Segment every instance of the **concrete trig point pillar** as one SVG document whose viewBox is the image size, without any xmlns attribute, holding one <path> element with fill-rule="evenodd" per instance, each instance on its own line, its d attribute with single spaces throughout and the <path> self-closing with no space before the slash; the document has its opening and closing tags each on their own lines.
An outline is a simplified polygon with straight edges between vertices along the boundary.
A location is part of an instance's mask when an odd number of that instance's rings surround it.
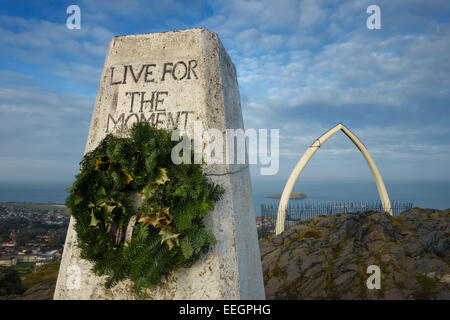
<svg viewBox="0 0 450 320">
<path fill-rule="evenodd" d="M 202 121 L 203 129 L 216 128 L 223 132 L 227 129 L 243 128 L 243 122 L 235 67 L 215 33 L 201 28 L 181 31 L 116 37 L 110 43 L 103 71 L 85 151 L 92 151 L 108 132 L 117 132 L 122 126 L 129 127 L 136 121 L 149 121 L 161 128 L 177 127 L 191 131 L 195 120 Z M 220 184 L 226 191 L 223 199 L 216 203 L 215 210 L 205 217 L 205 226 L 215 234 L 217 243 L 190 268 L 180 270 L 169 275 L 151 294 L 154 299 L 265 299 L 259 248 L 258 244 L 249 169 L 245 164 L 225 165 L 204 165 L 204 171 L 214 183 Z M 91 271 L 92 264 L 80 258 L 73 218 L 71 218 L 55 292 L 54 299 L 132 299 L 131 282 L 125 281 L 110 290 L 104 288 L 104 278 L 95 276 Z"/>
</svg>

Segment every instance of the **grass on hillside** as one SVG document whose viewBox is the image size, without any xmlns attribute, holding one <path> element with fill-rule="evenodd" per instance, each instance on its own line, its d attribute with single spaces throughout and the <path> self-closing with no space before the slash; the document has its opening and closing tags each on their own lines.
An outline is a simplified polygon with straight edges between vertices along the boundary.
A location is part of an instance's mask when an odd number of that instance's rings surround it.
<svg viewBox="0 0 450 320">
<path fill-rule="evenodd" d="M 56 281 L 58 274 L 60 265 L 60 261 L 50 263 L 38 269 L 25 274 L 21 274 L 21 280 L 24 287 L 28 289 L 40 283 L 50 281 Z"/>
</svg>

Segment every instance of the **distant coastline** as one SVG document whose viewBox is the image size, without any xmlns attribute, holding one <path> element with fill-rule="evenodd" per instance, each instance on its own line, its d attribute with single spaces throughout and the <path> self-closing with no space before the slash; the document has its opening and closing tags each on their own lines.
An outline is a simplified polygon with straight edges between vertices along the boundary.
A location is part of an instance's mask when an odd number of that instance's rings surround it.
<svg viewBox="0 0 450 320">
<path fill-rule="evenodd" d="M 11 206 L 19 208 L 37 210 L 65 210 L 66 206 L 64 204 L 52 203 L 42 203 L 22 202 L 15 202 L 11 201 L 13 202 L 0 202 L 0 207 L 9 207 Z"/>
<path fill-rule="evenodd" d="M 307 198 L 307 196 L 305 193 L 299 192 L 292 192 L 289 199 L 294 200 L 299 200 Z M 278 194 L 270 194 L 265 197 L 267 198 L 275 199 L 279 199 L 281 198 L 281 194 L 277 193 Z"/>
</svg>

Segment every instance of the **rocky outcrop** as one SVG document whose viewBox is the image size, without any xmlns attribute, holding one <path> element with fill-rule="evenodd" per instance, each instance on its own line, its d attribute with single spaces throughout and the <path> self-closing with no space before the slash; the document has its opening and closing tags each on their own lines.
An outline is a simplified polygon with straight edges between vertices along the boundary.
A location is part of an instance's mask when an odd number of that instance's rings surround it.
<svg viewBox="0 0 450 320">
<path fill-rule="evenodd" d="M 266 295 L 267 299 L 450 299 L 449 285 L 450 281 L 450 210 L 443 211 L 427 209 L 414 208 L 404 212 L 399 217 L 393 217 L 384 212 L 371 211 L 322 216 L 302 221 L 279 236 L 274 236 L 260 241 Z M 366 283 L 369 276 L 366 269 L 370 265 L 378 265 L 381 270 L 381 289 L 368 289 Z"/>
<path fill-rule="evenodd" d="M 24 290 L 19 275 L 17 271 L 11 268 L 0 268 L 0 296 L 10 294 L 19 294 L 23 292 Z"/>
<path fill-rule="evenodd" d="M 0 282 L 0 300 L 52 300 L 54 292 L 60 264 L 58 260 L 57 262 L 53 262 L 35 270 L 28 272 L 24 272 L 24 270 L 19 271 L 10 269 L 17 274 L 17 280 L 19 284 L 19 290 L 14 291 L 8 290 L 10 291 L 1 290 L 7 286 L 11 286 L 11 279 L 6 283 Z M 21 275 L 19 280 L 18 273 L 20 271 Z M 0 272 L 0 279 L 2 278 Z"/>
<path fill-rule="evenodd" d="M 56 281 L 46 281 L 37 284 L 23 293 L 19 295 L 12 295 L 0 296 L 0 300 L 53 300 L 54 290 L 55 292 Z"/>
</svg>

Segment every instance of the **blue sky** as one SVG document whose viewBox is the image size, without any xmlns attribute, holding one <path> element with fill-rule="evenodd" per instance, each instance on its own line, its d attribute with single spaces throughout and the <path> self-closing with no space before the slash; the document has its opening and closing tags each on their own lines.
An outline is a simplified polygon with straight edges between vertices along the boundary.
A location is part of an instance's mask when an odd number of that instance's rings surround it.
<svg viewBox="0 0 450 320">
<path fill-rule="evenodd" d="M 45 180 L 71 181 L 79 168 L 78 164 L 82 156 L 108 44 L 113 36 L 203 27 L 217 32 L 237 68 L 245 124 L 246 128 L 280 128 L 280 170 L 278 175 L 261 177 L 256 167 L 252 168 L 253 183 L 285 181 L 296 162 L 311 143 L 326 130 L 341 122 L 353 131 L 367 146 L 385 179 L 407 181 L 414 178 L 435 181 L 450 181 L 450 58 L 450 2 L 433 0 L 359 1 L 314 0 L 292 1 L 137 1 L 30 1 L 0 1 L 0 180 L 34 181 Z M 371 179 L 370 172 L 360 154 L 347 138 L 340 134 L 330 139 L 316 154 L 301 176 L 308 179 Z M 381 30 L 367 30 L 366 25 L 366 7 L 375 3 L 381 7 Z M 81 30 L 66 29 L 66 7 L 75 3 L 81 7 Z"/>
</svg>

